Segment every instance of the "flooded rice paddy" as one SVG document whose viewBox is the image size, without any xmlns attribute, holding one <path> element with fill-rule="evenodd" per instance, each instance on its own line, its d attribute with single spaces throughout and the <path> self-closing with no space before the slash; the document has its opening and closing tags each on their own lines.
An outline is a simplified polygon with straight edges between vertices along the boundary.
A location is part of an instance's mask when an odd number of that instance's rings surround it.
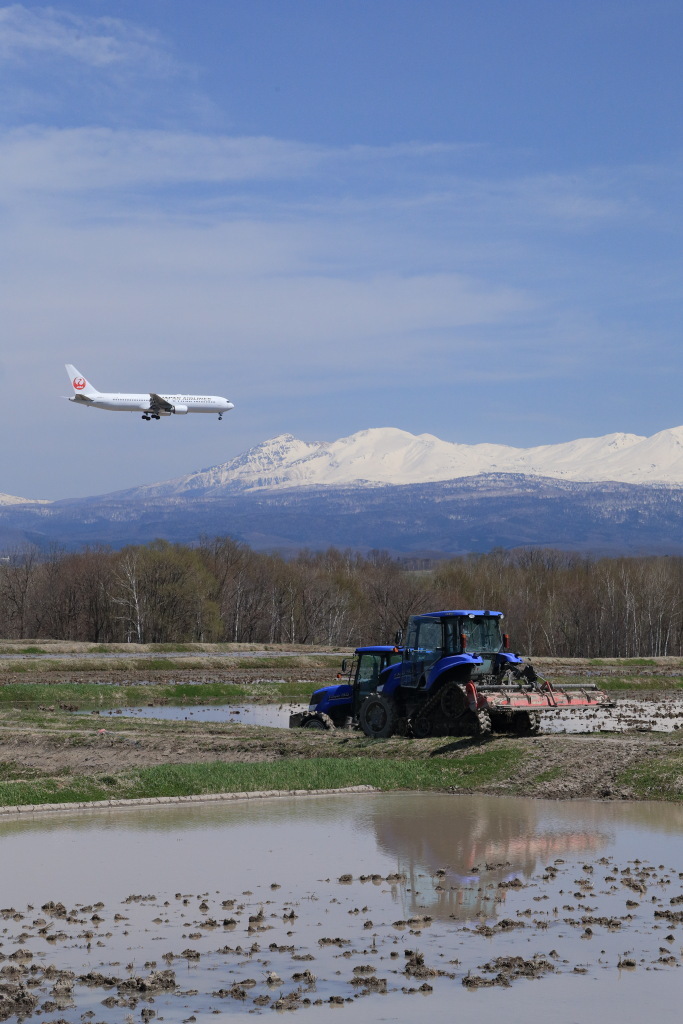
<svg viewBox="0 0 683 1024">
<path fill-rule="evenodd" d="M 137 718 L 149 718 L 178 721 L 227 722 L 276 727 L 289 728 L 289 714 L 307 710 L 309 703 L 280 703 L 278 704 L 241 704 L 194 706 L 155 706 L 127 707 L 98 712 L 102 716 L 119 716 Z"/>
<path fill-rule="evenodd" d="M 683 917 L 683 807 L 649 803 L 558 802 L 428 793 L 393 793 L 260 800 L 22 816 L 0 822 L 3 873 L 0 882 L 0 1019 L 16 1019 L 16 1012 L 50 1021 L 210 1021 L 221 1015 L 260 1015 L 295 1009 L 309 1021 L 414 1021 L 426 1016 L 472 1022 L 503 1017 L 514 1024 L 551 1018 L 561 1024 L 597 1019 L 639 1022 L 654 1013 L 665 1024 L 679 1019 Z"/>
<path fill-rule="evenodd" d="M 683 698 L 671 697 L 652 700 L 619 699 L 614 706 L 583 709 L 560 709 L 542 712 L 540 733 L 545 734 L 563 732 L 570 733 L 642 731 L 671 732 L 683 727 Z M 307 709 L 307 704 L 236 704 L 193 707 L 183 706 L 160 706 L 126 707 L 100 712 L 102 716 L 115 716 L 211 722 L 240 722 L 251 725 L 261 725 L 287 728 L 290 714 Z"/>
</svg>

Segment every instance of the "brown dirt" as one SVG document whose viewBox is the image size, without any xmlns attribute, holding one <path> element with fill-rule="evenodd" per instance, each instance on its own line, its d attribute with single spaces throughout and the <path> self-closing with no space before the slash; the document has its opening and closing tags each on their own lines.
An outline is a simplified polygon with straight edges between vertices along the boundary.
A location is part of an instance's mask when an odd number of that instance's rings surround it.
<svg viewBox="0 0 683 1024">
<path fill-rule="evenodd" d="M 27 778 L 34 770 L 51 775 L 67 770 L 75 774 L 124 771 L 128 768 L 171 763 L 191 763 L 221 760 L 236 763 L 270 762 L 285 758 L 339 757 L 365 757 L 427 759 L 434 757 L 458 759 L 494 747 L 519 749 L 524 755 L 511 777 L 478 788 L 482 791 L 559 799 L 583 798 L 622 799 L 635 796 L 618 781 L 622 771 L 646 761 L 669 756 L 683 746 L 683 737 L 658 734 L 562 735 L 527 738 L 495 737 L 482 741 L 465 738 L 395 739 L 373 742 L 357 732 L 340 731 L 332 733 L 277 729 L 235 724 L 106 720 L 107 730 L 99 733 L 103 721 L 96 716 L 76 722 L 72 717 L 65 728 L 64 715 L 46 714 L 43 729 L 12 724 L 6 711 L 0 722 L 0 761 L 27 769 Z"/>
<path fill-rule="evenodd" d="M 24 766 L 29 778 L 33 772 L 52 774 L 68 771 L 75 774 L 116 773 L 130 768 L 171 763 L 222 761 L 245 763 L 276 761 L 282 758 L 361 757 L 428 759 L 434 757 L 459 759 L 479 750 L 513 748 L 524 753 L 513 776 L 481 788 L 486 792 L 551 798 L 628 798 L 634 795 L 619 782 L 619 776 L 630 767 L 677 753 L 683 744 L 683 730 L 670 734 L 638 733 L 517 737 L 494 737 L 484 741 L 444 737 L 414 740 L 396 737 L 386 741 L 371 741 L 360 733 L 273 729 L 239 724 L 186 721 L 125 720 L 95 715 L 73 716 L 64 711 L 23 712 L 7 708 L 0 712 L 0 763 L 12 764 L 14 779 Z M 291 682 L 307 678 L 311 690 L 332 680 L 329 665 L 301 664 L 263 669 L 218 666 L 202 672 L 195 669 L 149 673 L 116 671 L 87 673 L 50 672 L 48 679 L 42 671 L 18 674 L 15 682 L 109 682 L 122 685 L 143 680 L 161 683 L 216 680 L 248 685 L 266 677 Z M 657 659 L 657 666 L 593 665 L 584 659 L 566 660 L 534 659 L 538 670 L 551 676 L 618 673 L 637 689 L 643 675 L 671 674 L 681 669 L 681 659 Z"/>
</svg>

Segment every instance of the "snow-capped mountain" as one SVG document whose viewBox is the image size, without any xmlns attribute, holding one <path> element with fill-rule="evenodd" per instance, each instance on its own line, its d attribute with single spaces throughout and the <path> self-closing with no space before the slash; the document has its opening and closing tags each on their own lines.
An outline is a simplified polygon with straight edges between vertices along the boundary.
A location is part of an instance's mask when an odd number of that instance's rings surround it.
<svg viewBox="0 0 683 1024">
<path fill-rule="evenodd" d="M 418 436 L 393 428 L 366 430 L 332 442 L 309 443 L 284 434 L 257 446 L 226 463 L 173 480 L 104 495 L 45 503 L 0 502 L 0 548 L 27 542 L 36 546 L 145 543 L 158 538 L 193 544 L 199 537 L 229 536 L 256 549 L 289 551 L 335 547 L 363 550 L 381 549 L 403 554 L 421 552 L 448 554 L 527 546 L 622 554 L 683 554 L 683 426 L 647 438 L 623 433 L 525 449 L 489 444 L 453 444 L 426 434 Z"/>
<path fill-rule="evenodd" d="M 304 442 L 287 433 L 270 439 L 225 463 L 177 479 L 120 493 L 141 498 L 168 496 L 218 496 L 229 493 L 301 487 L 329 487 L 414 484 L 445 481 L 494 473 L 553 478 L 577 482 L 615 482 L 683 486 L 683 425 L 646 437 L 621 433 L 526 449 L 494 444 L 469 445 L 447 442 L 429 434 L 416 435 L 394 428 L 379 428 L 364 430 L 332 442 Z"/>
<path fill-rule="evenodd" d="M 4 506 L 26 504 L 30 503 L 35 504 L 48 504 L 49 502 L 44 499 L 29 499 L 3 493 L 0 493 L 0 506 Z"/>
</svg>

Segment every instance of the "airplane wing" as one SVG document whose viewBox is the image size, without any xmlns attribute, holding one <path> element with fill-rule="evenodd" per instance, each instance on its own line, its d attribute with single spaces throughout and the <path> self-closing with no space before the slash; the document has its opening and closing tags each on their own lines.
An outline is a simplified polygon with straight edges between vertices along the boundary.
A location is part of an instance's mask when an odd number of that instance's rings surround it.
<svg viewBox="0 0 683 1024">
<path fill-rule="evenodd" d="M 154 393 L 150 393 L 150 412 L 156 412 L 161 411 L 171 413 L 175 409 L 172 405 L 160 396 Z"/>
</svg>

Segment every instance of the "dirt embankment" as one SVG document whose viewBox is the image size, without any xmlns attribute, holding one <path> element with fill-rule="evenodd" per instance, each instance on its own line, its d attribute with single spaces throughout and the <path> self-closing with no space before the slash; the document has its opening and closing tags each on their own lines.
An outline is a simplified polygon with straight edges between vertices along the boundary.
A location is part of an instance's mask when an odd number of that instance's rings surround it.
<svg viewBox="0 0 683 1024">
<path fill-rule="evenodd" d="M 454 761 L 475 756 L 494 761 L 502 751 L 513 752 L 514 771 L 496 774 L 494 782 L 463 781 L 461 789 L 539 797 L 621 799 L 639 795 L 623 780 L 628 769 L 674 764 L 683 759 L 683 730 L 665 734 L 656 732 L 526 737 L 495 737 L 482 741 L 447 737 L 412 740 L 398 737 L 375 742 L 356 732 L 319 733 L 306 730 L 268 729 L 234 723 L 223 724 L 194 721 L 127 720 L 93 715 L 75 716 L 57 707 L 62 698 L 29 700 L 23 688 L 15 708 L 6 704 L 0 714 L 0 780 L 114 774 L 141 767 L 221 761 L 238 764 L 254 764 L 285 759 L 365 758 L 420 762 L 440 758 Z M 172 687 L 173 683 L 215 681 L 249 685 L 248 701 L 259 699 L 259 683 L 266 679 L 292 684 L 305 679 L 305 694 L 335 679 L 328 660 L 317 655 L 278 660 L 267 666 L 233 662 L 201 670 L 188 668 L 123 671 L 119 668 L 71 674 L 67 668 L 46 672 L 43 664 L 17 675 L 17 684 L 71 683 L 66 706 L 83 706 L 78 697 L 80 683 L 157 683 Z M 683 682 L 682 659 L 653 659 L 647 662 L 534 659 L 538 671 L 560 683 L 568 677 L 588 677 L 599 686 L 615 680 L 643 699 L 645 691 L 678 690 Z M 274 689 L 264 686 L 263 699 L 273 700 Z M 47 703 L 56 710 L 43 710 Z"/>
<path fill-rule="evenodd" d="M 558 799 L 584 798 L 621 799 L 638 796 L 621 778 L 625 771 L 649 763 L 664 762 L 683 754 L 683 741 L 678 734 L 666 736 L 661 734 L 567 735 L 532 737 L 495 737 L 482 741 L 450 738 L 371 740 L 356 732 L 327 733 L 210 723 L 115 722 L 115 728 L 100 731 L 100 720 L 74 729 L 50 728 L 50 719 L 59 717 L 47 715 L 43 728 L 10 727 L 0 721 L 0 764 L 12 764 L 14 777 L 27 776 L 93 775 L 123 772 L 127 769 L 167 764 L 186 764 L 219 761 L 243 764 L 278 761 L 282 759 L 340 758 L 371 758 L 421 761 L 433 759 L 496 758 L 502 750 L 512 750 L 517 755 L 513 772 L 486 784 L 463 785 L 460 789 Z"/>
</svg>

